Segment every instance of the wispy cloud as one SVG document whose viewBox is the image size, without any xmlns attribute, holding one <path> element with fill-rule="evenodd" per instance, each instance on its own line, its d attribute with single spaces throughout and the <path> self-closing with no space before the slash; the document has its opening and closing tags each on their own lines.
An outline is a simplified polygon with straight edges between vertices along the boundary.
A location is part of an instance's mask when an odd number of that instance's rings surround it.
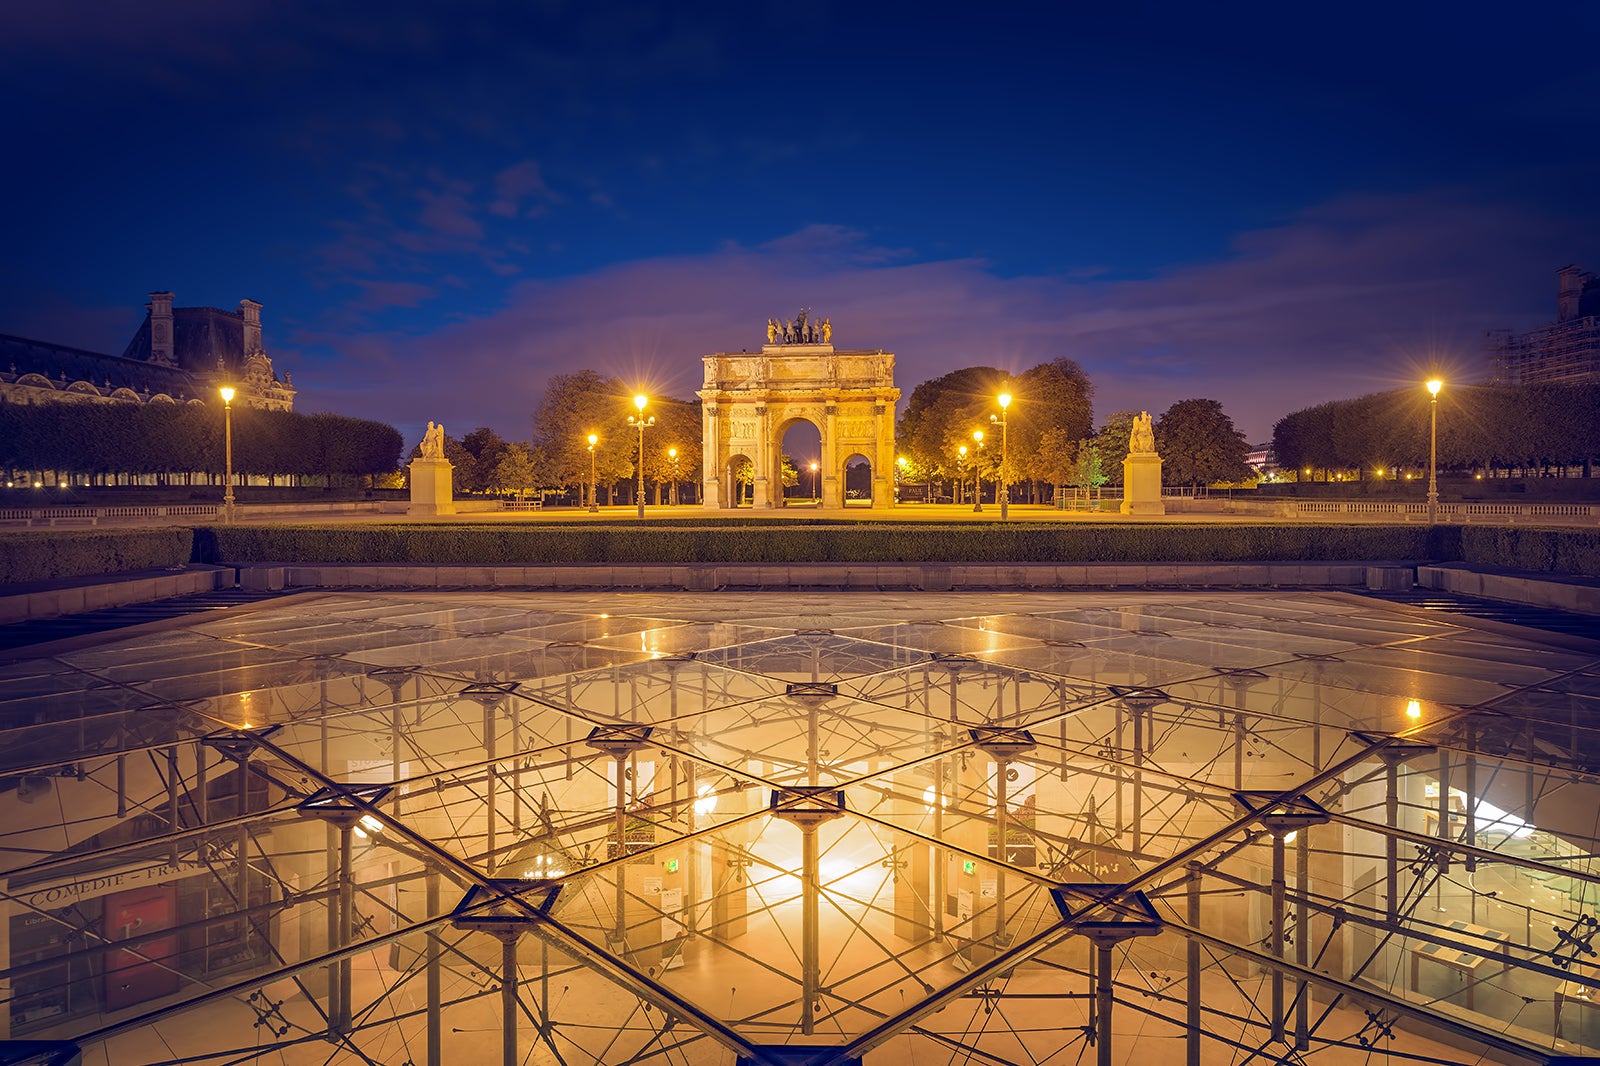
<svg viewBox="0 0 1600 1066">
<path fill-rule="evenodd" d="M 488 209 L 491 214 L 505 218 L 516 218 L 527 212 L 531 214 L 541 209 L 544 201 L 555 200 L 556 196 L 545 181 L 537 161 L 529 159 L 503 169 L 495 176 L 493 197 Z"/>
</svg>

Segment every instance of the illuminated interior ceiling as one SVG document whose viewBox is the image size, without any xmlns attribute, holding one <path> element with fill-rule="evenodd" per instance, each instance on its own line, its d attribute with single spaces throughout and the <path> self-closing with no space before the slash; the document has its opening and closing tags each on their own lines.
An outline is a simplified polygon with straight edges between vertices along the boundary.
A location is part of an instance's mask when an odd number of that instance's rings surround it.
<svg viewBox="0 0 1600 1066">
<path fill-rule="evenodd" d="M 3 890 L 8 909 L 2 1037 L 78 1042 L 87 1062 L 629 1062 L 996 1063 L 1276 1059 L 1536 1062 L 1600 1048 L 1596 935 L 1600 645 L 1482 629 L 1342 593 L 1050 593 L 1045 595 L 317 593 L 0 667 Z"/>
</svg>

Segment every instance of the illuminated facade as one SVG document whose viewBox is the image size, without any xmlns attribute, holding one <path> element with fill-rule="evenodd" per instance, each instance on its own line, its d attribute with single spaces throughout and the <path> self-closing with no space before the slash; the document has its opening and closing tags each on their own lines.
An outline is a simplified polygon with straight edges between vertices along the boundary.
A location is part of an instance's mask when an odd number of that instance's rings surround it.
<svg viewBox="0 0 1600 1066">
<path fill-rule="evenodd" d="M 749 485 L 751 507 L 762 509 L 783 506 L 782 442 L 789 427 L 804 421 L 817 429 L 820 445 L 818 494 L 823 508 L 839 508 L 850 498 L 845 479 L 852 460 L 865 459 L 871 478 L 859 501 L 880 510 L 894 506 L 895 406 L 901 393 L 894 385 L 894 355 L 880 350 L 835 350 L 830 320 L 808 326 L 802 310 L 798 325 L 768 322 L 769 343 L 758 353 L 721 353 L 704 358 L 704 383 L 698 394 L 702 401 L 703 506 L 712 509 L 738 506 L 742 485 Z"/>
<path fill-rule="evenodd" d="M 1600 643 L 1483 628 L 1346 594 L 1230 591 L 986 595 L 321 593 L 6 664 L 0 678 L 4 1037 L 76 1041 L 87 1063 L 863 1063 L 1244 1061 L 1531 1062 L 1600 1049 L 1594 851 Z"/>
</svg>

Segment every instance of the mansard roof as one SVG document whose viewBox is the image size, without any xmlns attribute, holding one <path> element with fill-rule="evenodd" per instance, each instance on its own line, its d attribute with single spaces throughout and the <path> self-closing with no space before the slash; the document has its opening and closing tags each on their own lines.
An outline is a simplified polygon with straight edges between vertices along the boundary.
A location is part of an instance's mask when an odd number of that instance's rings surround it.
<svg viewBox="0 0 1600 1066">
<path fill-rule="evenodd" d="M 173 307 L 174 356 L 179 367 L 193 372 L 210 373 L 215 370 L 220 359 L 228 369 L 237 372 L 241 371 L 246 354 L 243 350 L 243 317 L 239 312 L 209 307 Z M 148 360 L 151 352 L 151 321 L 148 309 L 143 322 L 123 352 L 123 358 L 133 360 Z"/>
</svg>

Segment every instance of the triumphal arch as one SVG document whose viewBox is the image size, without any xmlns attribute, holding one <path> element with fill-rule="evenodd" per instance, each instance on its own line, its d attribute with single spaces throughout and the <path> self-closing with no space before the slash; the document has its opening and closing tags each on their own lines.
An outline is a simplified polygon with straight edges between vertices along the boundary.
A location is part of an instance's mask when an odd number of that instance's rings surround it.
<svg viewBox="0 0 1600 1066">
<path fill-rule="evenodd" d="M 704 357 L 703 411 L 704 505 L 709 508 L 735 507 L 740 499 L 741 469 L 748 463 L 753 481 L 749 499 L 756 510 L 784 505 L 781 476 L 782 444 L 785 432 L 797 421 L 811 422 L 820 435 L 819 494 L 823 508 L 838 508 L 845 504 L 845 468 L 854 458 L 865 458 L 871 466 L 871 508 L 889 508 L 894 504 L 894 420 L 899 391 L 894 385 L 894 355 L 878 350 L 841 350 L 833 347 L 831 319 L 819 320 L 803 309 L 794 320 L 768 320 L 767 342 L 758 353 L 721 353 Z"/>
</svg>

